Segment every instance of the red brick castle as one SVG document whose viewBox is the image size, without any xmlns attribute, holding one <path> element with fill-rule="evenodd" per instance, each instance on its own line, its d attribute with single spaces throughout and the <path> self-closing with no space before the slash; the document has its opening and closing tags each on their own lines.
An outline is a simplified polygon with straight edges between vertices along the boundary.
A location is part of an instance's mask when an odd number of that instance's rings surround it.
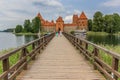
<svg viewBox="0 0 120 80">
<path fill-rule="evenodd" d="M 88 20 L 84 12 L 82 12 L 80 16 L 76 15 L 73 15 L 73 18 L 72 23 L 64 23 L 64 21 L 61 16 L 58 17 L 56 21 L 56 23 L 52 20 L 51 22 L 44 19 L 43 18 L 39 12 L 37 16 L 38 17 L 40 18 L 43 31 L 45 31 L 49 32 L 61 30 L 61 31 L 65 31 L 69 32 L 75 30 L 87 30 L 88 26 Z"/>
</svg>

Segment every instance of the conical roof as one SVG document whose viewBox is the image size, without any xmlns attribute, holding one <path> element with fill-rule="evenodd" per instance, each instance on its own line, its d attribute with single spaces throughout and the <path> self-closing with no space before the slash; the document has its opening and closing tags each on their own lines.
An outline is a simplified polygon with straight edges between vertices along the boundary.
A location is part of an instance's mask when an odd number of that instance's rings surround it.
<svg viewBox="0 0 120 80">
<path fill-rule="evenodd" d="M 43 19 L 40 13 L 39 12 L 37 16 L 41 19 Z"/>
<path fill-rule="evenodd" d="M 61 16 L 59 16 L 59 18 L 55 21 L 58 22 L 64 22 Z"/>
<path fill-rule="evenodd" d="M 37 17 L 39 17 L 41 21 L 45 21 L 42 17 L 40 13 L 38 13 Z"/>
</svg>

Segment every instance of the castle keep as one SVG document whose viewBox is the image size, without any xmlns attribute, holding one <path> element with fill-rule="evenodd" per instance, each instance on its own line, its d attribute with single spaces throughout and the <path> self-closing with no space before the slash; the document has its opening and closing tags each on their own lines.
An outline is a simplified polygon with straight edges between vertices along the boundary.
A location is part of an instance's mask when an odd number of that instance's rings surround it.
<svg viewBox="0 0 120 80">
<path fill-rule="evenodd" d="M 64 23 L 64 21 L 61 16 L 58 17 L 56 21 L 56 23 L 52 20 L 51 22 L 47 20 L 43 19 L 43 18 L 39 12 L 37 16 L 38 17 L 40 18 L 43 31 L 51 32 L 54 31 L 58 31 L 59 30 L 69 32 L 75 30 L 87 30 L 88 26 L 88 20 L 84 12 L 82 12 L 80 16 L 76 15 L 73 15 L 73 18 L 72 23 Z"/>
</svg>

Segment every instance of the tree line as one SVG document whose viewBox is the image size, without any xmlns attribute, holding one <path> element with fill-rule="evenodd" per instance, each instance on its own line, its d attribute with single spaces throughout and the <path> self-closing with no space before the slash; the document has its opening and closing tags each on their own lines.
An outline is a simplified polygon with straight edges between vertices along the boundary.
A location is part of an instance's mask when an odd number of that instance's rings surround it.
<svg viewBox="0 0 120 80">
<path fill-rule="evenodd" d="M 111 34 L 116 33 L 120 31 L 120 18 L 119 14 L 115 13 L 108 15 L 103 15 L 103 13 L 99 11 L 98 11 L 94 14 L 93 19 L 89 19 L 88 22 L 88 29 L 89 31 L 100 32 L 106 32 Z"/>
<path fill-rule="evenodd" d="M 32 19 L 31 23 L 29 19 L 25 20 L 23 26 L 21 25 L 16 25 L 15 32 L 16 33 L 38 33 L 39 31 L 40 29 L 41 31 L 41 22 L 39 18 L 38 17 L 34 17 L 36 18 Z"/>
</svg>

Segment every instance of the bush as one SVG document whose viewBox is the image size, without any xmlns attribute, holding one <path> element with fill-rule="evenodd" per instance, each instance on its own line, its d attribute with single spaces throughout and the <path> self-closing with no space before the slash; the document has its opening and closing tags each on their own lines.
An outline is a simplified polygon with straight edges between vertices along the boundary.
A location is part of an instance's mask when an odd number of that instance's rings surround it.
<svg viewBox="0 0 120 80">
<path fill-rule="evenodd" d="M 17 25 L 15 29 L 15 32 L 18 33 L 22 32 L 23 30 L 22 26 L 21 25 Z"/>
<path fill-rule="evenodd" d="M 71 31 L 70 34 L 74 35 L 75 32 L 73 31 Z"/>
</svg>

